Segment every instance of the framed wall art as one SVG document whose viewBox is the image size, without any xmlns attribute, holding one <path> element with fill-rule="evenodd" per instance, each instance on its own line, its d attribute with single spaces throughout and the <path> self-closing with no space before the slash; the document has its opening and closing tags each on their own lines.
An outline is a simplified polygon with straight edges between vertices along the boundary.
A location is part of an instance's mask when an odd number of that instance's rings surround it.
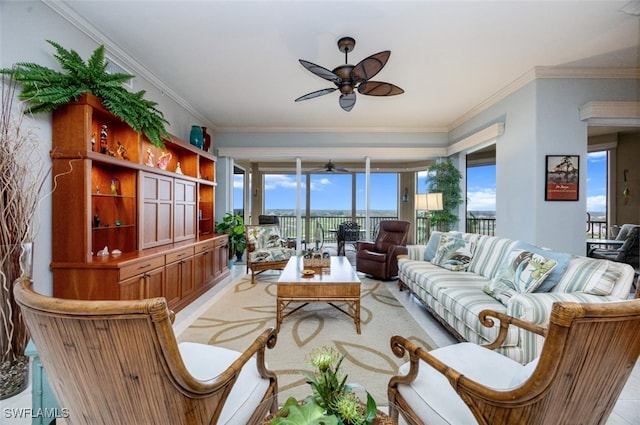
<svg viewBox="0 0 640 425">
<path fill-rule="evenodd" d="M 578 201 L 579 197 L 579 155 L 546 155 L 546 161 L 545 184 L 545 201 Z"/>
</svg>

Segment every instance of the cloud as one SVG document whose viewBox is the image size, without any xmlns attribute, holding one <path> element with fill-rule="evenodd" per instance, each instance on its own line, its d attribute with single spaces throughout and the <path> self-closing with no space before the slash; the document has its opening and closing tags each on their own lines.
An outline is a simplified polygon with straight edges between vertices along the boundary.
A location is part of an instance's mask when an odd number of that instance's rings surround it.
<svg viewBox="0 0 640 425">
<path fill-rule="evenodd" d="M 588 153 L 587 158 L 589 162 L 601 162 L 607 159 L 607 151 L 599 151 L 597 152 Z"/>
<path fill-rule="evenodd" d="M 495 189 L 485 188 L 475 188 L 467 192 L 467 200 L 468 198 L 467 210 L 472 211 L 496 211 L 496 194 Z"/>
<path fill-rule="evenodd" d="M 233 188 L 236 189 L 242 189 L 243 187 L 243 175 L 234 175 L 233 180 Z"/>
<path fill-rule="evenodd" d="M 264 179 L 265 185 L 265 190 L 286 189 L 296 189 L 296 177 L 293 175 L 271 174 L 266 174 Z M 311 190 L 323 190 L 328 186 L 332 185 L 332 181 L 328 178 L 325 177 L 317 179 L 311 179 Z M 301 183 L 302 191 L 306 188 L 305 178 L 303 178 Z"/>
<path fill-rule="evenodd" d="M 595 196 L 591 196 L 587 197 L 586 206 L 587 211 L 594 212 L 602 212 L 606 211 L 607 201 L 605 195 L 599 195 Z"/>
<path fill-rule="evenodd" d="M 295 176 L 288 175 L 272 174 L 265 174 L 264 180 L 265 190 L 272 190 L 280 188 L 296 188 L 296 181 Z M 302 185 L 304 188 L 304 183 Z"/>
</svg>

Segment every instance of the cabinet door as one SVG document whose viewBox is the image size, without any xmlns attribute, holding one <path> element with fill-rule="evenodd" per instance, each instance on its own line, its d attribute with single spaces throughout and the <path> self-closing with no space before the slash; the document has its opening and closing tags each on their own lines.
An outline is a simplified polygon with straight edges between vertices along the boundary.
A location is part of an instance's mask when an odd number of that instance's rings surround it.
<svg viewBox="0 0 640 425">
<path fill-rule="evenodd" d="M 163 267 L 151 271 L 146 274 L 145 279 L 145 298 L 163 297 L 163 288 L 165 272 L 165 268 Z"/>
<path fill-rule="evenodd" d="M 174 183 L 174 241 L 178 241 L 196 238 L 196 185 L 194 182 L 176 179 Z"/>
<path fill-rule="evenodd" d="M 194 282 L 196 289 L 200 288 L 208 284 L 213 279 L 214 261 L 214 247 L 213 243 L 209 243 L 198 248 L 194 260 Z"/>
<path fill-rule="evenodd" d="M 228 262 L 229 258 L 228 251 L 228 238 L 219 238 L 215 243 L 215 248 L 214 261 L 213 266 L 214 278 L 218 277 L 228 269 Z"/>
<path fill-rule="evenodd" d="M 141 225 L 141 241 L 140 245 L 143 249 L 170 243 L 171 243 L 173 238 L 172 232 L 173 228 L 172 224 L 173 198 L 173 179 L 171 178 L 149 173 L 141 173 L 142 202 L 140 219 Z"/>
<path fill-rule="evenodd" d="M 145 283 L 145 274 L 142 274 L 123 280 L 119 282 L 120 292 L 120 300 L 138 300 L 143 298 L 144 289 Z"/>
<path fill-rule="evenodd" d="M 181 282 L 181 275 L 182 271 L 181 264 L 183 260 L 181 260 L 176 262 L 168 264 L 165 268 L 165 278 L 163 288 L 163 295 L 166 299 L 170 307 L 180 301 L 181 295 L 181 290 L 180 286 Z"/>
<path fill-rule="evenodd" d="M 181 261 L 180 268 L 180 277 L 181 297 L 183 298 L 189 295 L 194 292 L 195 288 L 194 273 L 194 257 L 192 256 Z"/>
</svg>

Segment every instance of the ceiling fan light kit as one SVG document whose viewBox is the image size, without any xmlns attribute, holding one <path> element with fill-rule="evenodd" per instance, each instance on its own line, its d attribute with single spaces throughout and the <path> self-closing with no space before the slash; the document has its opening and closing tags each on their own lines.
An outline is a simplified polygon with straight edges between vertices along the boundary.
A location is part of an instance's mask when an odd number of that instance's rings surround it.
<svg viewBox="0 0 640 425">
<path fill-rule="evenodd" d="M 356 66 L 348 64 L 348 53 L 355 48 L 355 40 L 351 37 L 343 37 L 338 40 L 338 49 L 345 54 L 345 64 L 335 67 L 332 71 L 308 61 L 300 59 L 300 64 L 315 75 L 334 83 L 336 87 L 321 89 L 299 97 L 295 100 L 296 102 L 311 99 L 340 90 L 339 106 L 346 111 L 351 111 L 356 102 L 355 90 L 364 95 L 379 96 L 391 96 L 404 93 L 403 89 L 393 84 L 379 81 L 370 81 L 370 79 L 380 72 L 388 60 L 391 53 L 390 51 L 383 51 L 370 56 L 361 61 Z"/>
</svg>

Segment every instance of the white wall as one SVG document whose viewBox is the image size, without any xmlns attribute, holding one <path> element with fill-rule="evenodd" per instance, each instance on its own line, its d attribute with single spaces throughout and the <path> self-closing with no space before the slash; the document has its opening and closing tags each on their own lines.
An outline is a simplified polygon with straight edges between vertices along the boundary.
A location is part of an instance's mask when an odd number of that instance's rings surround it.
<svg viewBox="0 0 640 425">
<path fill-rule="evenodd" d="M 107 41 L 96 41 L 61 17 L 46 5 L 38 1 L 0 1 L 0 67 L 8 68 L 17 62 L 34 62 L 55 69 L 59 69 L 58 63 L 52 56 L 55 51 L 45 40 L 51 40 L 58 43 L 67 49 L 73 49 L 86 59 L 101 44 L 105 44 L 108 48 Z M 34 286 L 37 291 L 47 294 L 52 293 L 52 279 L 50 271 L 52 236 L 50 197 L 45 197 L 42 202 L 38 216 L 39 228 L 34 248 Z M 160 90 L 141 78 L 135 78 L 134 83 L 134 91 L 147 90 L 146 98 L 158 102 L 158 107 L 170 123 L 168 131 L 177 136 L 187 140 L 191 125 L 199 121 L 175 102 L 162 94 Z M 41 114 L 34 117 L 32 122 L 37 129 L 42 141 L 42 156 L 47 160 L 51 145 L 51 114 Z M 44 189 L 47 194 L 53 189 L 49 180 Z"/>
<path fill-rule="evenodd" d="M 485 110 L 450 132 L 450 140 L 454 141 L 498 121 L 505 122 L 505 133 L 496 140 L 496 233 L 501 236 L 522 240 L 561 251 L 581 255 L 585 254 L 586 188 L 587 123 L 579 119 L 579 106 L 590 101 L 637 101 L 638 81 L 618 79 L 536 79 Z M 561 155 L 565 154 L 580 155 L 579 201 L 544 201 L 545 155 Z"/>
</svg>

